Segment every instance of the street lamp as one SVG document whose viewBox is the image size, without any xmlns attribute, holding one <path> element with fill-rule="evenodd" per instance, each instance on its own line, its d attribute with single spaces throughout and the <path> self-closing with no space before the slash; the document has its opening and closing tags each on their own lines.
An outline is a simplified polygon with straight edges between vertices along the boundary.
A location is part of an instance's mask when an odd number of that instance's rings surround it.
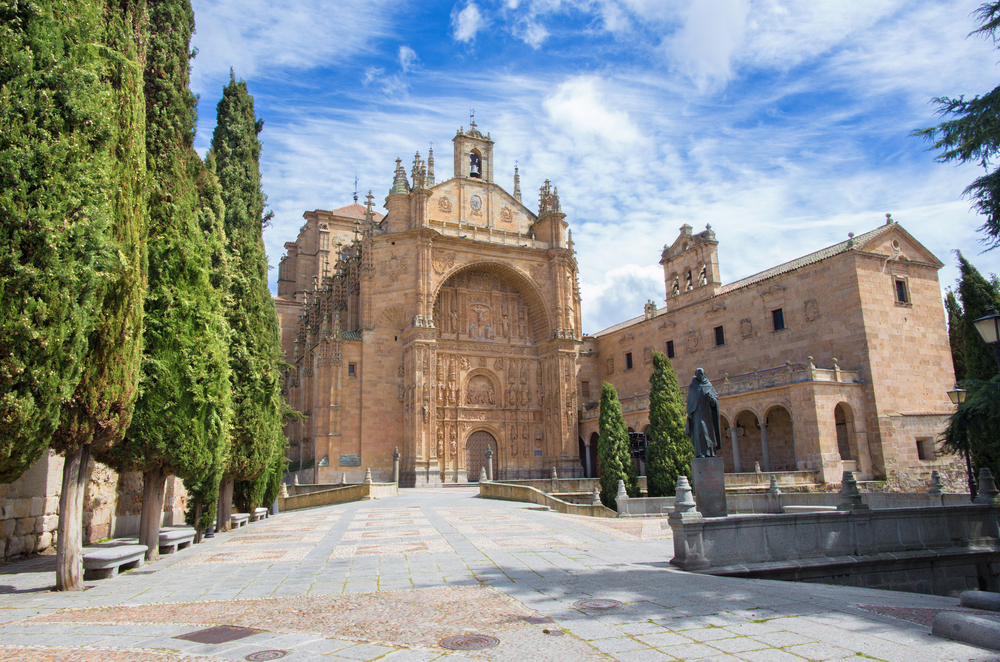
<svg viewBox="0 0 1000 662">
<path fill-rule="evenodd" d="M 971 500 L 975 501 L 977 493 L 971 462 L 970 451 L 967 436 L 963 430 L 962 432 L 964 444 L 964 451 L 967 468 L 968 483 L 969 485 Z M 961 388 L 956 384 L 955 388 L 947 392 L 952 402 L 957 406 L 965 402 L 967 394 L 966 390 Z"/>
<path fill-rule="evenodd" d="M 986 344 L 992 347 L 999 366 L 1000 366 L 1000 315 L 992 308 L 988 308 L 986 316 L 973 321 L 974 325 Z"/>
</svg>

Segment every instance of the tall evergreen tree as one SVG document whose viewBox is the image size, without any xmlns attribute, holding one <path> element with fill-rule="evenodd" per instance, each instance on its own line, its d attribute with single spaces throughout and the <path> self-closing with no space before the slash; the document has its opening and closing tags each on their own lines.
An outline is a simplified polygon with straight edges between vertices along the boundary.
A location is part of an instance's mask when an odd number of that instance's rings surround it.
<svg viewBox="0 0 1000 662">
<path fill-rule="evenodd" d="M 961 276 L 958 289 L 963 315 L 963 332 L 966 379 L 987 381 L 1000 372 L 993 350 L 985 343 L 973 324 L 974 320 L 978 319 L 986 315 L 988 309 L 992 308 L 1000 312 L 1000 288 L 981 275 L 978 271 L 960 252 L 956 252 Z"/>
<path fill-rule="evenodd" d="M 964 335 L 964 322 L 962 309 L 953 291 L 949 289 L 946 296 L 945 301 L 950 346 L 957 383 L 964 380 L 966 371 L 965 362 Z"/>
<path fill-rule="evenodd" d="M 680 389 L 677 377 L 670 360 L 664 353 L 653 351 L 653 371 L 650 377 L 650 425 L 648 434 L 650 441 L 647 452 L 647 491 L 649 497 L 670 496 L 675 495 L 677 478 L 681 475 L 691 478 L 691 460 L 693 456 L 693 446 L 685 433 L 686 405 Z"/>
<path fill-rule="evenodd" d="M 166 477 L 172 474 L 197 479 L 216 474 L 220 447 L 226 444 L 230 410 L 228 355 L 229 334 L 223 308 L 224 289 L 212 286 L 213 261 L 223 250 L 219 224 L 211 221 L 203 228 L 202 205 L 196 179 L 205 167 L 193 149 L 196 99 L 189 89 L 190 40 L 195 21 L 189 0 L 163 0 L 150 6 L 150 37 L 145 72 L 147 163 L 152 183 L 149 206 L 149 288 L 145 301 L 144 351 L 140 392 L 132 422 L 123 443 L 98 458 L 121 470 L 137 470 L 143 472 L 143 493 L 139 543 L 147 546 L 146 561 L 156 560 Z"/>
<path fill-rule="evenodd" d="M 220 529 L 228 529 L 235 480 L 253 480 L 261 476 L 272 462 L 276 446 L 283 442 L 282 424 L 281 369 L 283 363 L 276 310 L 267 285 L 267 260 L 261 234 L 270 217 L 264 213 L 266 199 L 262 192 L 259 165 L 261 146 L 258 136 L 264 123 L 256 118 L 253 102 L 244 81 L 236 81 L 232 73 L 230 82 L 225 88 L 217 109 L 217 125 L 213 134 L 212 144 L 225 210 L 225 228 L 230 279 L 227 318 L 233 333 L 229 353 L 233 394 L 233 421 L 230 431 L 231 448 L 220 489 L 218 520 Z"/>
<path fill-rule="evenodd" d="M 52 446 L 65 455 L 57 537 L 57 590 L 82 590 L 82 509 L 91 451 L 105 452 L 119 443 L 130 423 L 138 386 L 142 345 L 143 298 L 146 286 L 147 257 L 145 250 L 147 211 L 145 139 L 145 107 L 142 78 L 147 30 L 145 0 L 120 0 L 103 5 L 101 48 L 94 49 L 104 60 L 103 76 L 110 90 L 106 112 L 111 133 L 108 189 L 110 208 L 109 244 L 113 254 L 106 267 L 99 295 L 99 315 L 91 330 L 81 378 L 71 398 L 62 405 L 59 427 L 52 439 Z"/>
<path fill-rule="evenodd" d="M 44 453 L 59 423 L 62 404 L 71 398 L 81 377 L 90 332 L 100 308 L 102 274 L 110 257 L 106 237 L 111 215 L 109 196 L 109 148 L 115 136 L 107 111 L 112 91 L 104 79 L 105 62 L 92 47 L 102 36 L 103 1 L 48 0 L 35 2 L 10 2 L 0 5 L 0 165 L 0 482 L 14 481 Z"/>
<path fill-rule="evenodd" d="M 616 499 L 619 480 L 623 480 L 630 498 L 639 496 L 638 482 L 631 459 L 627 428 L 625 424 L 618 395 L 613 385 L 605 382 L 602 387 L 599 421 L 598 460 L 599 478 L 601 487 L 600 496 L 602 503 L 608 508 L 617 509 Z"/>
</svg>

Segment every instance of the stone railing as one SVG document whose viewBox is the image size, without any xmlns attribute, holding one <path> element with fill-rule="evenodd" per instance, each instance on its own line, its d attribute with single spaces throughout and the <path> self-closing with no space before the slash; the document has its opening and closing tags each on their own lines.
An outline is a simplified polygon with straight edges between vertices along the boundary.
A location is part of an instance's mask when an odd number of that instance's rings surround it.
<svg viewBox="0 0 1000 662">
<path fill-rule="evenodd" d="M 380 483 L 364 482 L 364 483 L 333 487 L 327 486 L 301 485 L 293 487 L 300 489 L 301 493 L 284 497 L 278 496 L 278 508 L 280 512 L 345 503 L 356 501 L 384 498 L 398 495 L 398 487 L 396 483 Z M 311 491 L 311 487 L 328 488 Z"/>
<path fill-rule="evenodd" d="M 533 487 L 523 485 L 483 481 L 479 483 L 480 497 L 484 498 L 534 503 L 564 514 L 611 518 L 617 517 L 617 513 L 600 504 L 594 505 L 582 505 L 569 503 L 561 500 Z"/>
<path fill-rule="evenodd" d="M 531 235 L 518 232 L 513 232 L 494 227 L 485 228 L 473 225 L 433 220 L 429 220 L 428 226 L 446 236 L 453 236 L 496 244 L 527 247 L 535 249 L 548 249 L 550 246 L 549 242 L 538 240 Z"/>
</svg>

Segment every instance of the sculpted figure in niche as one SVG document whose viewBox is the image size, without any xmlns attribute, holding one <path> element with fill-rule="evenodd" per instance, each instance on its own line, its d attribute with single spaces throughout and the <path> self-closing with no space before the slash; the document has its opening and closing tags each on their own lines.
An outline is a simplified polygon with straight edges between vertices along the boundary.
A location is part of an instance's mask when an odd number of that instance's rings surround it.
<svg viewBox="0 0 1000 662">
<path fill-rule="evenodd" d="M 443 430 L 439 428 L 437 431 L 437 453 L 438 457 L 443 457 L 444 447 L 444 434 Z"/>
<path fill-rule="evenodd" d="M 458 317 L 456 311 L 452 310 L 450 313 L 450 330 L 453 334 L 458 332 Z"/>
<path fill-rule="evenodd" d="M 509 337 L 510 333 L 510 326 L 508 318 L 506 314 L 502 316 L 501 327 L 501 331 L 502 337 Z"/>
<path fill-rule="evenodd" d="M 495 405 L 495 397 L 493 387 L 487 378 L 480 375 L 473 378 L 469 383 L 467 390 L 466 404 L 471 405 Z"/>
<path fill-rule="evenodd" d="M 721 436 L 720 415 L 718 405 L 718 394 L 704 373 L 703 369 L 698 368 L 690 384 L 686 403 L 687 419 L 685 431 L 693 445 L 696 457 L 715 457 L 716 449 L 721 447 Z"/>
<path fill-rule="evenodd" d="M 476 323 L 470 321 L 468 334 L 470 338 L 475 338 L 476 336 Z"/>
<path fill-rule="evenodd" d="M 484 328 L 484 338 L 489 339 L 493 339 L 493 333 L 491 325 L 487 323 Z"/>
</svg>

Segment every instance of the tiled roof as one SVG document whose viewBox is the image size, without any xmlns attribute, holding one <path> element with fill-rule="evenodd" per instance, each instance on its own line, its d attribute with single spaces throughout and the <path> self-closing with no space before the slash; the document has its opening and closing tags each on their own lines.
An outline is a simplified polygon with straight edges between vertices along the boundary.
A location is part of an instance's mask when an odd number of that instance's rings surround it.
<svg viewBox="0 0 1000 662">
<path fill-rule="evenodd" d="M 346 206 L 328 212 L 333 215 L 350 218 L 362 220 L 365 218 L 366 207 L 357 203 L 353 203 Z M 373 216 L 376 222 L 380 221 L 384 216 L 384 215 L 374 211 Z"/>
<path fill-rule="evenodd" d="M 341 336 L 343 340 L 359 341 L 363 339 L 360 331 L 346 331 L 342 332 Z"/>
</svg>

